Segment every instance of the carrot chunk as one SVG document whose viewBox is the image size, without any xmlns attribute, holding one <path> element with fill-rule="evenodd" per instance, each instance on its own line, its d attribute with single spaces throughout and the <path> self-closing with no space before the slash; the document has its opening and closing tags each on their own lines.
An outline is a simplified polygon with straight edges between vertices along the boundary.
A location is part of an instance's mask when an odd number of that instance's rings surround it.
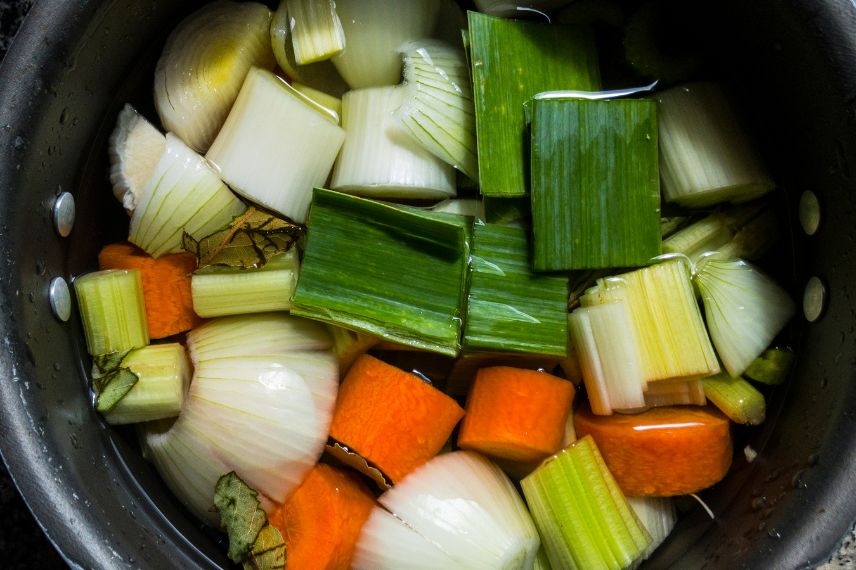
<svg viewBox="0 0 856 570">
<path fill-rule="evenodd" d="M 355 474 L 319 462 L 309 473 L 303 482 L 269 517 L 269 522 L 279 530 L 286 544 L 286 570 L 345 570 L 349 568 L 362 527 L 376 504 L 374 497 L 368 488 Z"/>
<path fill-rule="evenodd" d="M 592 435 L 606 463 L 625 495 L 630 496 L 672 496 L 693 493 L 717 483 L 726 475 L 732 461 L 732 444 L 729 419 L 713 407 L 668 407 L 654 408 L 636 415 L 596 416 L 585 406 L 575 412 L 574 421 L 577 437 Z"/>
<path fill-rule="evenodd" d="M 98 255 L 100 269 L 139 269 L 141 274 L 143 293 L 150 338 L 155 339 L 165 338 L 191 329 L 201 323 L 202 319 L 193 312 L 190 274 L 196 269 L 197 261 L 194 255 L 185 252 L 166 255 L 154 259 L 142 250 L 129 243 L 116 243 L 105 246 Z"/>
<path fill-rule="evenodd" d="M 419 377 L 364 354 L 357 359 L 341 384 L 330 430 L 331 437 L 372 463 L 392 481 L 396 482 L 437 454 L 448 439 L 454 427 L 464 414 L 463 409 L 451 398 L 423 381 Z"/>
<path fill-rule="evenodd" d="M 480 369 L 468 395 L 466 413 L 458 438 L 458 444 L 461 448 L 474 450 L 493 457 L 523 462 L 539 461 L 556 452 L 561 446 L 566 421 L 570 412 L 575 394 L 574 387 L 570 382 L 546 373 L 531 370 L 500 366 Z"/>
</svg>

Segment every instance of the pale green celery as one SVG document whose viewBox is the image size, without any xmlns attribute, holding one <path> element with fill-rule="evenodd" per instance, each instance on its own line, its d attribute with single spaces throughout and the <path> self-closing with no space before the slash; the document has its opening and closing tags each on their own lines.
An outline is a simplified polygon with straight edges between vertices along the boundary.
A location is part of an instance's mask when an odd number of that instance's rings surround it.
<svg viewBox="0 0 856 570">
<path fill-rule="evenodd" d="M 107 422 L 114 425 L 144 422 L 178 416 L 182 407 L 191 375 L 191 370 L 188 358 L 182 345 L 177 343 L 152 345 L 131 351 L 120 363 L 120 367 L 127 368 L 138 377 L 138 381 L 128 393 L 108 412 L 103 415 Z"/>
<path fill-rule="evenodd" d="M 291 309 L 291 297 L 296 287 L 298 272 L 298 261 L 296 247 L 274 256 L 260 269 L 244 269 L 211 267 L 194 274 L 191 280 L 192 299 L 194 311 L 203 318 L 249 313 L 258 313 Z"/>
<path fill-rule="evenodd" d="M 327 59 L 345 50 L 345 37 L 341 22 L 336 10 L 336 3 L 332 0 L 287 0 L 287 8 L 291 21 L 292 42 L 296 63 L 303 65 Z"/>
<path fill-rule="evenodd" d="M 138 269 L 130 270 L 108 270 L 87 274 L 75 279 L 73 284 L 82 321 L 88 351 L 91 356 L 98 356 L 114 353 L 122 353 L 147 345 L 149 341 L 141 278 Z"/>
<path fill-rule="evenodd" d="M 628 504 L 607 468 L 592 438 L 585 436 L 544 463 L 520 483 L 539 531 L 551 567 L 571 570 L 595 568 L 616 569 L 626 568 L 646 550 L 652 539 Z"/>
<path fill-rule="evenodd" d="M 702 380 L 705 394 L 710 401 L 735 423 L 743 425 L 758 425 L 764 422 L 766 406 L 764 396 L 748 382 L 742 378 L 732 378 L 726 372 L 716 376 Z"/>
<path fill-rule="evenodd" d="M 767 350 L 752 362 L 743 373 L 744 377 L 757 382 L 770 385 L 778 385 L 784 382 L 795 359 L 794 353 L 790 349 L 772 348 Z"/>
</svg>

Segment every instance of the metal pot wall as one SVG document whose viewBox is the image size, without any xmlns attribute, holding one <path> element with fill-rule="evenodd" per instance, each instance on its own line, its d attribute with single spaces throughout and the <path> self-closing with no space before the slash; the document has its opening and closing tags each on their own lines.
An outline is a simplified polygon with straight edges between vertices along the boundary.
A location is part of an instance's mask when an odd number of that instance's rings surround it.
<svg viewBox="0 0 856 570">
<path fill-rule="evenodd" d="M 81 329 L 75 315 L 66 323 L 54 317 L 47 298 L 54 277 L 70 278 L 93 268 L 99 245 L 120 234 L 121 213 L 107 189 L 106 138 L 121 104 L 131 100 L 151 117 L 151 69 L 168 30 L 198 3 L 161 0 L 41 0 L 36 3 L 0 71 L 0 413 L 0 450 L 12 476 L 40 524 L 69 563 L 85 567 L 215 567 L 228 565 L 217 534 L 207 531 L 178 506 L 149 464 L 139 454 L 133 431 L 109 429 L 93 411 L 87 395 Z M 825 559 L 856 518 L 856 496 L 850 492 L 856 473 L 856 264 L 856 44 L 856 5 L 846 0 L 732 0 L 710 6 L 705 27 L 717 60 L 715 67 L 737 95 L 782 188 L 778 195 L 791 225 L 794 256 L 781 276 L 799 299 L 812 276 L 821 278 L 824 312 L 815 323 L 800 322 L 795 331 L 800 357 L 788 385 L 773 394 L 765 427 L 743 435 L 760 456 L 751 465 L 737 455 L 732 475 L 704 497 L 718 517 L 711 521 L 700 507 L 683 517 L 673 535 L 650 562 L 649 567 L 776 568 L 809 567 Z M 57 196 L 69 191 L 77 201 L 76 225 L 68 238 L 58 235 L 52 211 Z M 818 197 L 823 222 L 815 235 L 807 236 L 798 222 L 798 200 L 808 190 Z"/>
</svg>

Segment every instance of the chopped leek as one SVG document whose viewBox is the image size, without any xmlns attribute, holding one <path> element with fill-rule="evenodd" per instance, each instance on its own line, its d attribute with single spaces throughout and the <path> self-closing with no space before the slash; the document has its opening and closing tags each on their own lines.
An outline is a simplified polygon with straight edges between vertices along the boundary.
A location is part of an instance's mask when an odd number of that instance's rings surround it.
<svg viewBox="0 0 856 570">
<path fill-rule="evenodd" d="M 630 313 L 626 303 L 619 302 L 580 308 L 572 312 L 568 320 L 571 338 L 575 348 L 592 411 L 599 415 L 609 415 L 615 410 L 629 410 L 642 408 L 646 405 L 643 392 L 646 387 L 637 342 L 634 336 Z"/>
<path fill-rule="evenodd" d="M 368 88 L 350 91 L 343 98 L 343 111 L 342 124 L 347 136 L 332 176 L 331 185 L 334 189 L 351 194 L 374 197 L 420 199 L 442 199 L 455 195 L 455 181 L 453 168 L 426 150 L 406 133 L 398 132 L 399 126 L 395 113 L 408 97 L 407 89 L 401 86 Z"/>
<path fill-rule="evenodd" d="M 637 562 L 648 558 L 672 531 L 677 521 L 677 515 L 672 497 L 628 497 L 627 501 L 643 525 L 652 537 L 652 543 L 645 551 Z"/>
<path fill-rule="evenodd" d="M 594 287 L 581 298 L 582 307 L 613 302 L 626 302 L 631 314 L 632 327 L 641 357 L 644 381 L 648 382 L 671 379 L 675 380 L 705 377 L 719 372 L 720 368 L 697 303 L 690 278 L 689 264 L 680 259 L 672 259 L 610 279 L 599 279 Z"/>
<path fill-rule="evenodd" d="M 695 262 L 705 253 L 722 250 L 726 247 L 740 248 L 739 253 L 750 253 L 761 254 L 777 237 L 775 218 L 772 212 L 759 202 L 754 202 L 731 207 L 711 214 L 676 232 L 663 241 L 663 249 L 664 253 L 682 253 Z M 761 236 L 760 231 L 770 229 L 769 236 Z M 758 224 L 750 229 L 752 224 Z"/>
<path fill-rule="evenodd" d="M 723 202 L 744 202 L 770 192 L 775 185 L 757 156 L 748 137 L 721 90 L 712 84 L 694 84 L 675 88 L 657 95 L 660 138 L 661 174 L 664 198 L 688 207 L 701 207 Z"/>
<path fill-rule="evenodd" d="M 770 385 L 778 385 L 784 382 L 795 359 L 794 353 L 788 349 L 772 348 L 765 351 L 750 364 L 743 373 L 744 377 L 757 382 Z"/>
<path fill-rule="evenodd" d="M 707 403 L 702 381 L 698 379 L 689 379 L 691 380 L 649 382 L 645 394 L 645 407 L 654 407 L 682 405 L 698 405 L 703 406 Z"/>
<path fill-rule="evenodd" d="M 780 238 L 781 224 L 772 210 L 768 209 L 760 214 L 738 230 L 730 241 L 717 250 L 725 259 L 743 259 L 751 261 L 761 258 Z"/>
<path fill-rule="evenodd" d="M 465 569 L 485 568 L 508 570 L 532 568 L 540 542 L 534 525 L 519 495 L 501 470 L 482 456 L 472 452 L 458 451 L 439 455 L 403 479 L 379 497 L 380 506 L 375 507 L 362 529 L 352 564 L 355 569 L 378 570 L 458 568 Z"/>
<path fill-rule="evenodd" d="M 297 91 L 304 95 L 322 107 L 328 110 L 335 119 L 337 123 L 341 123 L 342 103 L 340 98 L 333 96 L 304 84 L 296 82 L 292 82 L 292 87 Z"/>
<path fill-rule="evenodd" d="M 716 376 L 702 380 L 705 395 L 710 401 L 735 423 L 743 425 L 758 425 L 764 422 L 766 406 L 764 396 L 748 382 L 742 378 L 732 378 L 726 372 Z"/>
<path fill-rule="evenodd" d="M 446 213 L 469 216 L 479 220 L 485 220 L 485 211 L 483 202 L 475 199 L 448 199 L 434 205 L 430 211 L 441 213 Z"/>
<path fill-rule="evenodd" d="M 534 252 L 533 264 L 536 271 L 546 271 L 639 266 L 660 254 L 661 241 L 659 208 L 660 204 L 657 143 L 656 108 L 651 101 L 623 99 L 601 101 L 570 98 L 541 99 L 536 96 L 532 106 L 531 192 Z"/>
<path fill-rule="evenodd" d="M 316 189 L 309 222 L 309 233 L 297 289 L 293 298 L 293 313 L 382 337 L 388 340 L 450 355 L 458 353 L 469 246 L 468 226 L 462 217 L 427 213 L 349 196 L 328 190 Z"/>
<path fill-rule="evenodd" d="M 522 229 L 486 224 L 475 224 L 473 232 L 473 244 L 470 265 L 470 284 L 463 340 L 464 350 L 523 352 L 564 357 L 567 353 L 567 312 L 568 280 L 566 276 L 539 276 L 532 273 L 529 263 L 529 247 L 527 233 Z"/>
<path fill-rule="evenodd" d="M 229 189 L 205 160 L 188 147 L 175 135 L 168 133 L 166 137 L 166 148 L 144 190 L 131 219 L 128 239 L 154 257 L 181 250 L 182 238 L 184 234 L 200 239 L 224 227 L 235 217 L 244 212 L 245 206 Z"/>
<path fill-rule="evenodd" d="M 114 353 L 124 353 L 132 349 L 146 346 L 149 341 L 146 315 L 144 306 L 142 284 L 139 269 L 130 270 L 109 270 L 86 274 L 74 280 L 74 288 L 84 330 L 87 348 L 90 355 L 98 356 Z"/>
<path fill-rule="evenodd" d="M 143 190 L 165 149 L 166 138 L 131 106 L 126 104 L 118 116 L 117 123 L 109 140 L 110 177 L 114 195 L 129 213 L 135 209 Z"/>
<path fill-rule="evenodd" d="M 734 377 L 739 376 L 768 346 L 794 314 L 795 306 L 789 295 L 766 275 L 746 262 L 722 260 L 714 255 L 700 260 L 695 280 L 705 306 L 705 316 L 710 336 L 727 371 Z"/>
<path fill-rule="evenodd" d="M 251 66 L 272 68 L 274 63 L 269 41 L 271 11 L 262 4 L 255 2 L 218 1 L 210 4 L 191 14 L 170 35 L 155 71 L 155 105 L 165 129 L 176 134 L 190 147 L 200 153 L 206 152 L 223 123 Z"/>
<path fill-rule="evenodd" d="M 297 250 L 293 248 L 274 257 L 260 269 L 223 269 L 215 267 L 193 274 L 191 281 L 191 287 L 194 312 L 198 315 L 205 318 L 237 314 L 287 310 L 291 308 L 291 296 L 296 288 L 298 268 Z"/>
<path fill-rule="evenodd" d="M 299 66 L 327 59 L 345 50 L 345 37 L 341 22 L 336 10 L 336 4 L 334 0 L 287 0 L 287 8 L 291 21 L 292 44 L 296 62 Z"/>
<path fill-rule="evenodd" d="M 467 61 L 463 50 L 440 41 L 420 39 L 403 45 L 405 86 L 408 96 L 397 113 L 410 136 L 433 155 L 461 171 L 472 180 L 478 180 L 477 152 L 472 84 Z"/>
<path fill-rule="evenodd" d="M 543 91 L 568 89 L 595 90 L 600 87 L 600 77 L 593 39 L 588 30 L 555 25 L 544 25 L 497 18 L 469 11 L 469 38 L 476 118 L 480 187 L 485 196 L 518 197 L 528 195 L 526 148 L 524 143 L 525 123 L 523 104 L 535 94 Z"/>
<path fill-rule="evenodd" d="M 312 188 L 325 183 L 345 137 L 345 133 L 324 109 L 269 72 L 254 67 L 249 73 L 232 110 L 207 155 L 208 159 L 217 166 L 223 179 L 238 193 L 298 223 L 303 223 L 311 200 Z"/>
<path fill-rule="evenodd" d="M 124 357 L 119 366 L 127 369 L 137 376 L 138 380 L 127 394 L 112 407 L 104 416 L 107 422 L 114 425 L 144 422 L 178 416 L 183 404 L 191 373 L 189 362 L 183 346 L 177 343 L 153 345 L 133 350 Z"/>
<path fill-rule="evenodd" d="M 402 71 L 399 47 L 410 41 L 430 37 L 439 13 L 440 0 L 410 0 L 403 2 L 396 0 L 336 0 L 336 8 L 343 24 L 347 46 L 343 52 L 331 59 L 341 75 L 353 89 L 394 85 L 400 82 Z"/>
<path fill-rule="evenodd" d="M 571 570 L 595 568 L 621 569 L 628 566 L 645 551 L 653 540 L 633 511 L 607 468 L 591 436 L 585 436 L 544 463 L 520 483 L 543 542 L 551 567 Z"/>
</svg>

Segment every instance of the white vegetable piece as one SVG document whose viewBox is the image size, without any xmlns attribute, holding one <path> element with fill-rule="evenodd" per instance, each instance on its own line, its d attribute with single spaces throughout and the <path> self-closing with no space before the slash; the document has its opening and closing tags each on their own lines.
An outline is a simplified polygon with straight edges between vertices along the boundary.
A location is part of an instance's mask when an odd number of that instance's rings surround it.
<svg viewBox="0 0 856 570">
<path fill-rule="evenodd" d="M 328 111 L 294 89 L 284 81 L 268 71 L 254 68 L 249 73 L 232 110 L 206 157 L 219 169 L 222 179 L 241 195 L 298 223 L 305 221 L 314 187 L 324 185 L 346 135 Z"/>
<path fill-rule="evenodd" d="M 641 562 L 651 556 L 656 549 L 668 536 L 676 524 L 677 518 L 673 500 L 669 497 L 627 497 L 628 503 L 652 538 L 652 543 L 636 563 L 634 563 L 634 567 L 638 566 Z"/>
<path fill-rule="evenodd" d="M 129 213 L 133 212 L 140 199 L 144 186 L 151 176 L 165 149 L 166 143 L 165 136 L 143 117 L 130 105 L 126 104 L 118 117 L 117 123 L 109 140 L 110 178 L 115 196 Z"/>
</svg>

